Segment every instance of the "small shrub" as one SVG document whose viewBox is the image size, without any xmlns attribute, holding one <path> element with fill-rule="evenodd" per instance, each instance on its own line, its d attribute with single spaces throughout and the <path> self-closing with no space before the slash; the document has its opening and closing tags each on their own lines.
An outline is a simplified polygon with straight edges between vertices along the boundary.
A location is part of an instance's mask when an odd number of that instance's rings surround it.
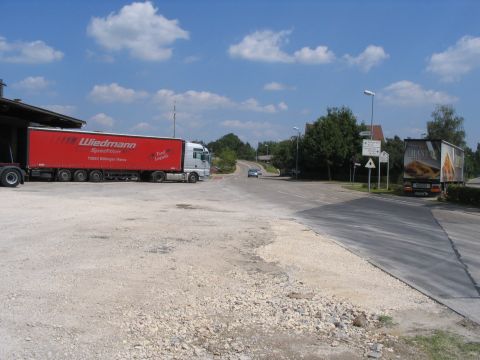
<svg viewBox="0 0 480 360">
<path fill-rule="evenodd" d="M 387 315 L 380 315 L 378 318 L 378 320 L 381 326 L 390 327 L 394 325 L 396 325 L 395 324 L 392 317 Z"/>
<path fill-rule="evenodd" d="M 480 189 L 476 188 L 468 187 L 457 185 L 449 185 L 447 189 L 447 193 L 446 198 L 449 201 L 460 203 L 468 205 L 480 206 Z"/>
</svg>

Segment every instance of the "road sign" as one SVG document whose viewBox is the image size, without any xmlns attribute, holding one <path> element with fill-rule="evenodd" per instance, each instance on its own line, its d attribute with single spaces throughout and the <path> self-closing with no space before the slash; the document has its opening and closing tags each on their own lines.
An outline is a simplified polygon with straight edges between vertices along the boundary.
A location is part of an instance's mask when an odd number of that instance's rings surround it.
<svg viewBox="0 0 480 360">
<path fill-rule="evenodd" d="M 365 166 L 365 167 L 370 169 L 375 168 L 375 165 L 372 158 L 369 158 L 369 160 Z"/>
<path fill-rule="evenodd" d="M 389 155 L 386 151 L 382 151 L 380 154 L 379 161 L 382 163 L 387 163 L 389 160 Z"/>
<path fill-rule="evenodd" d="M 359 163 L 354 163 L 355 168 L 356 167 L 361 166 L 361 164 Z"/>
<path fill-rule="evenodd" d="M 359 134 L 359 136 L 370 136 L 371 134 L 371 132 L 369 131 L 361 131 Z"/>
<path fill-rule="evenodd" d="M 381 149 L 381 141 L 377 140 L 365 140 L 364 138 L 363 142 L 362 153 L 363 156 L 370 156 L 377 157 L 380 155 Z"/>
</svg>

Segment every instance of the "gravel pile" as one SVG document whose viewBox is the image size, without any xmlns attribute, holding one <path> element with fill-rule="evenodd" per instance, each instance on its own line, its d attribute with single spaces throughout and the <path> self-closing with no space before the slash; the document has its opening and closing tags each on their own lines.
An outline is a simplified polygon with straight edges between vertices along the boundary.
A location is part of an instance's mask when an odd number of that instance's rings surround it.
<svg viewBox="0 0 480 360">
<path fill-rule="evenodd" d="M 351 353 L 366 357 L 380 358 L 385 351 L 389 352 L 393 350 L 382 345 L 386 341 L 390 344 L 395 338 L 377 331 L 378 320 L 376 314 L 370 314 L 346 302 L 333 298 L 324 297 L 298 281 L 293 283 L 284 277 L 232 272 L 225 275 L 231 278 L 233 283 L 244 285 L 226 291 L 210 283 L 211 279 L 203 278 L 197 273 L 195 281 L 209 287 L 213 295 L 218 292 L 221 296 L 187 297 L 185 305 L 180 307 L 175 303 L 159 311 L 125 312 L 122 327 L 128 336 L 124 341 L 126 347 L 124 357 L 146 359 L 174 359 L 205 358 L 239 359 L 270 358 L 278 349 L 282 349 L 276 358 L 289 357 L 285 348 L 298 339 L 309 339 L 312 346 L 324 349 L 328 345 L 333 353 Z"/>
</svg>

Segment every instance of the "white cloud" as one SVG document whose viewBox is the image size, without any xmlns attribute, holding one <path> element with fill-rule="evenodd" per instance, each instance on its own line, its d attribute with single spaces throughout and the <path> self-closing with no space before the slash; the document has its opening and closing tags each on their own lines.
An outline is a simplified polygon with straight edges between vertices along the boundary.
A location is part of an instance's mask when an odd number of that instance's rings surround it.
<svg viewBox="0 0 480 360">
<path fill-rule="evenodd" d="M 73 116 L 74 115 L 76 111 L 76 107 L 72 105 L 62 105 L 52 104 L 50 105 L 42 105 L 41 107 L 57 113 L 69 116 Z"/>
<path fill-rule="evenodd" d="M 281 101 L 278 105 L 279 110 L 284 111 L 288 110 L 288 105 L 286 103 L 282 102 Z"/>
<path fill-rule="evenodd" d="M 448 82 L 458 80 L 462 76 L 470 72 L 474 69 L 480 67 L 480 37 L 465 36 L 459 39 L 455 45 L 448 48 L 443 52 L 439 53 L 435 53 L 430 57 L 427 68 L 427 71 L 440 75 L 441 79 Z"/>
<path fill-rule="evenodd" d="M 130 103 L 135 101 L 141 99 L 148 97 L 148 93 L 144 91 L 139 91 L 122 87 L 116 83 L 114 83 L 107 85 L 95 85 L 88 96 L 95 102 L 112 103 L 117 102 Z"/>
<path fill-rule="evenodd" d="M 32 92 L 43 90 L 49 87 L 50 83 L 50 82 L 45 79 L 44 77 L 40 76 L 35 76 L 37 77 L 30 76 L 14 84 L 13 86 L 17 88 L 22 89 L 29 91 L 34 91 Z"/>
<path fill-rule="evenodd" d="M 373 67 L 378 65 L 385 60 L 389 58 L 389 56 L 382 47 L 373 45 L 369 45 L 362 53 L 355 57 L 348 54 L 343 57 L 350 66 L 358 66 L 362 71 L 367 72 Z"/>
<path fill-rule="evenodd" d="M 257 112 L 274 113 L 281 110 L 285 110 L 289 107 L 283 102 L 277 105 L 270 104 L 266 105 L 261 105 L 257 100 L 252 98 L 240 103 L 234 101 L 225 96 L 205 91 L 198 91 L 190 90 L 183 93 L 175 93 L 174 91 L 167 89 L 161 89 L 155 94 L 154 99 L 157 103 L 165 107 L 173 107 L 174 102 L 176 104 L 177 108 L 187 112 L 220 109 L 237 109 Z"/>
<path fill-rule="evenodd" d="M 336 59 L 336 54 L 326 46 L 321 45 L 314 48 L 308 47 L 304 47 L 290 54 L 282 50 L 282 46 L 288 42 L 291 31 L 285 30 L 277 32 L 268 30 L 254 32 L 245 36 L 240 42 L 229 47 L 228 52 L 231 57 L 244 59 L 252 61 L 269 62 L 309 64 L 324 64 L 333 63 Z M 390 57 L 381 46 L 368 45 L 362 53 L 357 56 L 352 56 L 347 54 L 342 57 L 350 66 L 357 66 L 363 71 L 367 72 L 373 67 L 378 65 Z"/>
<path fill-rule="evenodd" d="M 6 38 L 0 36 L 0 62 L 36 64 L 41 63 L 48 63 L 62 59 L 64 55 L 61 51 L 56 50 L 48 45 L 44 42 L 39 40 L 30 42 L 20 42 L 22 41 L 11 43 L 7 42 Z"/>
<path fill-rule="evenodd" d="M 288 63 L 323 64 L 329 63 L 335 61 L 335 54 L 325 46 L 319 46 L 314 49 L 306 47 L 294 52 L 293 55 L 284 52 L 281 48 L 284 44 L 288 43 L 288 37 L 292 31 L 285 30 L 277 32 L 269 30 L 257 31 L 244 37 L 240 43 L 230 46 L 228 51 L 231 57 L 241 58 L 252 61 L 275 62 Z"/>
<path fill-rule="evenodd" d="M 198 91 L 190 90 L 183 93 L 175 93 L 174 91 L 166 89 L 160 89 L 154 96 L 155 101 L 166 106 L 173 106 L 174 102 L 180 107 L 186 109 L 193 109 L 202 110 L 223 108 L 232 106 L 233 102 L 231 100 L 224 96 L 209 92 L 203 91 Z"/>
<path fill-rule="evenodd" d="M 295 90 L 295 87 L 293 86 L 288 86 L 288 85 L 276 82 L 272 82 L 265 84 L 263 89 L 267 91 L 274 91 L 291 90 Z"/>
<path fill-rule="evenodd" d="M 277 138 L 282 135 L 283 131 L 278 131 L 275 124 L 267 122 L 250 121 L 231 120 L 227 120 L 220 123 L 221 126 L 232 130 L 236 132 L 240 132 L 239 137 L 245 141 L 247 137 L 255 136 L 257 139 L 264 138 Z M 248 136 L 244 135 L 248 134 Z"/>
<path fill-rule="evenodd" d="M 115 120 L 111 117 L 103 113 L 98 113 L 90 118 L 90 120 L 99 125 L 105 128 L 111 128 L 114 126 L 115 122 Z"/>
<path fill-rule="evenodd" d="M 131 128 L 132 131 L 143 132 L 141 133 L 150 132 L 156 129 L 155 127 L 150 124 L 146 122 L 140 122 Z"/>
<path fill-rule="evenodd" d="M 220 123 L 224 127 L 239 129 L 247 130 L 251 130 L 268 129 L 272 127 L 272 124 L 265 122 L 246 121 L 232 120 L 227 120 Z"/>
<path fill-rule="evenodd" d="M 110 13 L 106 18 L 100 18 L 94 17 L 91 21 L 87 29 L 87 33 L 95 39 L 104 48 L 112 51 L 127 50 L 132 57 L 149 61 L 161 61 L 170 58 L 172 54 L 172 50 L 169 46 L 178 39 L 189 39 L 189 33 L 178 26 L 178 20 L 169 20 L 162 15 L 157 13 L 158 9 L 153 6 L 151 2 L 135 2 L 122 8 L 118 13 Z"/>
<path fill-rule="evenodd" d="M 383 89 L 383 91 L 378 94 L 379 100 L 389 104 L 403 106 L 418 106 L 428 104 L 450 104 L 456 102 L 458 98 L 443 92 L 423 89 L 419 84 L 404 80 L 392 84 Z"/>
<path fill-rule="evenodd" d="M 288 109 L 288 106 L 283 102 L 282 102 L 277 105 L 271 104 L 266 105 L 262 105 L 255 99 L 251 98 L 239 104 L 239 108 L 245 110 L 253 111 L 256 112 L 271 113 L 275 113 L 280 111 L 284 111 Z"/>
<path fill-rule="evenodd" d="M 310 47 L 305 47 L 299 50 L 294 53 L 294 57 L 298 63 L 313 64 L 325 64 L 333 62 L 335 59 L 335 54 L 325 46 L 319 46 L 314 49 L 308 48 Z"/>
<path fill-rule="evenodd" d="M 193 56 L 188 56 L 182 61 L 186 64 L 188 64 L 200 61 L 202 59 L 198 56 L 192 55 Z"/>
<path fill-rule="evenodd" d="M 256 61 L 271 62 L 281 62 L 286 63 L 293 62 L 293 58 L 289 55 L 281 50 L 281 46 L 288 41 L 288 36 L 292 31 L 285 31 L 275 32 L 268 30 L 263 31 L 257 31 L 244 37 L 240 43 L 230 46 L 228 52 L 233 57 Z"/>
<path fill-rule="evenodd" d="M 243 109 L 257 112 L 274 113 L 276 112 L 276 106 L 271 104 L 267 105 L 260 105 L 258 101 L 256 99 L 250 98 L 240 104 L 240 107 Z"/>
</svg>

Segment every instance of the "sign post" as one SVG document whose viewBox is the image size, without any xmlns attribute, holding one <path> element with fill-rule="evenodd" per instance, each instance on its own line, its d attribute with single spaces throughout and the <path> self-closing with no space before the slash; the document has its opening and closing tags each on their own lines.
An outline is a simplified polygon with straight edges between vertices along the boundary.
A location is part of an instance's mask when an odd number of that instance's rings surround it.
<svg viewBox="0 0 480 360">
<path fill-rule="evenodd" d="M 356 167 L 361 166 L 361 164 L 360 163 L 356 163 L 355 161 L 353 168 L 353 174 L 352 183 L 355 183 L 355 173 Z"/>
<path fill-rule="evenodd" d="M 364 139 L 363 141 L 362 152 L 362 156 L 369 156 L 378 157 L 380 156 L 381 148 L 381 141 L 377 140 L 368 140 Z M 369 169 L 368 178 L 368 185 L 369 191 L 370 193 L 371 185 L 371 169 L 376 167 L 375 166 L 372 159 L 370 158 L 368 162 L 365 166 Z M 379 167 L 379 184 L 380 182 L 380 165 Z"/>
<path fill-rule="evenodd" d="M 389 155 L 386 151 L 382 151 L 379 157 L 379 165 L 380 167 L 380 163 L 387 163 L 387 191 L 389 187 Z"/>
<path fill-rule="evenodd" d="M 389 189 L 389 157 L 387 160 L 387 192 Z"/>
<path fill-rule="evenodd" d="M 368 175 L 368 187 L 369 193 L 371 190 L 371 169 L 374 168 L 375 168 L 375 166 L 374 162 L 372 158 L 369 158 L 369 160 L 365 166 L 369 170 Z"/>
<path fill-rule="evenodd" d="M 378 168 L 378 185 L 377 189 L 380 189 L 381 177 L 381 166 L 380 159 L 379 157 Z"/>
</svg>

